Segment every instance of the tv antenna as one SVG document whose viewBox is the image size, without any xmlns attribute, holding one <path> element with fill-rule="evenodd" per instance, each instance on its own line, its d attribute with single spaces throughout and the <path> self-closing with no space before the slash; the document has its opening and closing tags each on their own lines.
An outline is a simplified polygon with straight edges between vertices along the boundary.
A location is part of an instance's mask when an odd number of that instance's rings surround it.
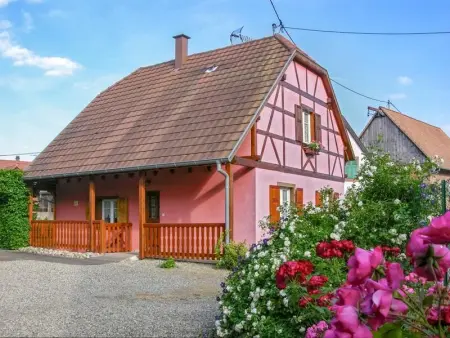
<svg viewBox="0 0 450 338">
<path fill-rule="evenodd" d="M 242 27 L 233 31 L 230 35 L 230 43 L 233 44 L 234 44 L 237 39 L 241 41 L 239 42 L 247 42 L 251 40 L 253 40 L 249 37 L 241 34 L 244 27 L 243 25 Z"/>
</svg>

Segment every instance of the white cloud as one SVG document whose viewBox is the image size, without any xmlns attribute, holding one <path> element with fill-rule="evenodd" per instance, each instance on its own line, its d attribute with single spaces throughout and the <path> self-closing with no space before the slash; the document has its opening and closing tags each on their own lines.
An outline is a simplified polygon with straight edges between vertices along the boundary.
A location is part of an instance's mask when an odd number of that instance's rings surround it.
<svg viewBox="0 0 450 338">
<path fill-rule="evenodd" d="M 402 85 L 410 85 L 414 82 L 413 81 L 410 77 L 406 76 L 400 76 L 397 78 L 397 82 Z"/>
<path fill-rule="evenodd" d="M 0 32 L 0 53 L 3 58 L 12 59 L 14 66 L 27 66 L 36 67 L 45 70 L 45 75 L 50 76 L 63 76 L 72 75 L 74 71 L 81 68 L 81 65 L 67 58 L 50 56 L 51 57 L 37 55 L 32 51 L 13 42 L 8 32 Z"/>
<path fill-rule="evenodd" d="M 15 0 L 0 0 L 0 7 L 2 7 L 6 6 L 10 3 L 14 1 Z"/>
<path fill-rule="evenodd" d="M 33 30 L 34 28 L 34 22 L 32 17 L 30 13 L 28 12 L 22 12 L 23 20 L 23 30 L 27 33 Z"/>
<path fill-rule="evenodd" d="M 404 93 L 394 93 L 389 95 L 389 99 L 396 100 L 404 99 L 408 96 Z"/>
<path fill-rule="evenodd" d="M 0 20 L 0 30 L 4 30 L 8 29 L 12 27 L 12 23 L 10 21 L 6 20 Z"/>
</svg>

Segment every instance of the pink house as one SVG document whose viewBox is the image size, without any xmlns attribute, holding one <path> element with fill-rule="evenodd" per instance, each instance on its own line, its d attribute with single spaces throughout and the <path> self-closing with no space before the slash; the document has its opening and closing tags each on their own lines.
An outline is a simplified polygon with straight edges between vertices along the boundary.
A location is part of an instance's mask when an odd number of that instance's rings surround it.
<svg viewBox="0 0 450 338">
<path fill-rule="evenodd" d="M 269 37 L 202 53 L 188 55 L 188 36 L 175 36 L 175 60 L 138 69 L 102 92 L 67 126 L 27 168 L 25 178 L 34 192 L 43 189 L 55 193 L 55 221 L 32 221 L 32 244 L 66 248 L 95 250 L 99 241 L 106 242 L 101 251 L 139 250 L 140 257 L 213 258 L 213 246 L 224 229 L 231 240 L 255 243 L 262 235 L 257 222 L 269 214 L 275 222 L 279 217 L 278 206 L 284 203 L 304 204 L 310 201 L 317 201 L 317 191 L 327 185 L 342 194 L 344 188 L 344 165 L 353 155 L 337 101 L 326 70 L 302 51 L 279 35 Z"/>
</svg>

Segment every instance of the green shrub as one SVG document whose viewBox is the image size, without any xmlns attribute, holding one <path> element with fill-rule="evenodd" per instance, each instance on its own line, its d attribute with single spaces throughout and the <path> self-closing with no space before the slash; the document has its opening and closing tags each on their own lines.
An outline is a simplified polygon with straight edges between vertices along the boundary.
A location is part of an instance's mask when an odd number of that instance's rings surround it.
<svg viewBox="0 0 450 338">
<path fill-rule="evenodd" d="M 393 162 L 388 155 L 373 153 L 368 156 L 359 173 L 360 185 L 353 188 L 341 200 L 334 200 L 331 189 L 322 189 L 323 206 L 319 208 L 308 203 L 300 216 L 295 208 L 287 206 L 286 215 L 276 226 L 262 221 L 262 225 L 268 232 L 267 238 L 254 245 L 222 285 L 223 293 L 219 300 L 221 314 L 216 321 L 216 334 L 220 337 L 299 337 L 310 326 L 321 320 L 329 320 L 331 315 L 328 308 L 309 304 L 304 307 L 299 306 L 300 297 L 308 296 L 306 289 L 295 283 L 288 284 L 287 288 L 283 290 L 278 289 L 275 282 L 276 273 L 283 262 L 303 260 L 308 260 L 315 266 L 312 275 L 324 275 L 329 279 L 322 289 L 323 293 L 331 293 L 345 282 L 347 270 L 346 263 L 349 253 L 340 258 L 321 259 L 316 253 L 317 243 L 335 240 L 352 240 L 357 247 L 371 248 L 377 245 L 404 248 L 411 230 L 417 227 L 431 216 L 439 213 L 439 190 L 436 185 L 430 182 L 430 176 L 439 168 L 434 161 L 427 161 L 422 164 L 415 162 L 405 165 Z M 405 261 L 406 257 L 400 255 L 395 258 L 399 261 Z"/>
<path fill-rule="evenodd" d="M 168 258 L 168 259 L 163 262 L 158 266 L 161 268 L 168 269 L 175 268 L 176 266 L 175 260 L 171 257 Z"/>
<path fill-rule="evenodd" d="M 237 267 L 239 258 L 243 258 L 248 250 L 245 243 L 239 243 L 231 241 L 230 243 L 226 244 L 224 242 L 224 238 L 225 234 L 222 234 L 219 239 L 215 247 L 215 253 L 217 261 L 216 267 L 231 270 Z"/>
<path fill-rule="evenodd" d="M 0 170 L 0 248 L 9 249 L 16 249 L 22 247 L 28 246 L 29 242 L 29 229 L 28 214 L 29 192 L 23 181 L 23 172 L 19 170 Z"/>
</svg>

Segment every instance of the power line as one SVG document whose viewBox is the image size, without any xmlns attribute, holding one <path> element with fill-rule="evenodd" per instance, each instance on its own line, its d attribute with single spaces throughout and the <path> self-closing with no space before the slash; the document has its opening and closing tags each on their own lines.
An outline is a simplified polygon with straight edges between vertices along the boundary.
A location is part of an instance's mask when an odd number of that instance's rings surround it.
<svg viewBox="0 0 450 338">
<path fill-rule="evenodd" d="M 28 153 L 24 153 L 8 154 L 0 154 L 0 157 L 18 156 L 27 155 L 36 155 L 40 153 L 38 152 L 32 152 Z"/>
<path fill-rule="evenodd" d="M 283 27 L 286 29 L 298 30 L 303 31 L 323 33 L 345 34 L 358 35 L 374 35 L 395 36 L 418 35 L 446 35 L 450 34 L 450 31 L 440 31 L 418 32 L 372 32 L 350 31 L 327 30 L 296 27 Z"/>
<path fill-rule="evenodd" d="M 283 32 L 284 31 L 287 34 L 291 41 L 295 44 L 294 40 L 292 38 L 289 33 L 287 29 L 301 29 L 299 28 L 285 27 L 272 0 L 269 0 L 274 11 L 279 21 L 279 26 Z M 363 94 L 356 91 L 330 78 L 331 82 L 332 81 L 343 88 L 353 93 L 371 100 L 384 103 L 388 103 L 389 101 L 377 99 Z"/>
<path fill-rule="evenodd" d="M 384 103 L 388 103 L 388 101 L 384 100 L 377 99 L 363 94 L 356 91 L 342 84 L 331 78 L 330 79 L 331 81 L 340 86 L 348 90 L 353 93 L 361 96 L 371 100 Z"/>
</svg>

